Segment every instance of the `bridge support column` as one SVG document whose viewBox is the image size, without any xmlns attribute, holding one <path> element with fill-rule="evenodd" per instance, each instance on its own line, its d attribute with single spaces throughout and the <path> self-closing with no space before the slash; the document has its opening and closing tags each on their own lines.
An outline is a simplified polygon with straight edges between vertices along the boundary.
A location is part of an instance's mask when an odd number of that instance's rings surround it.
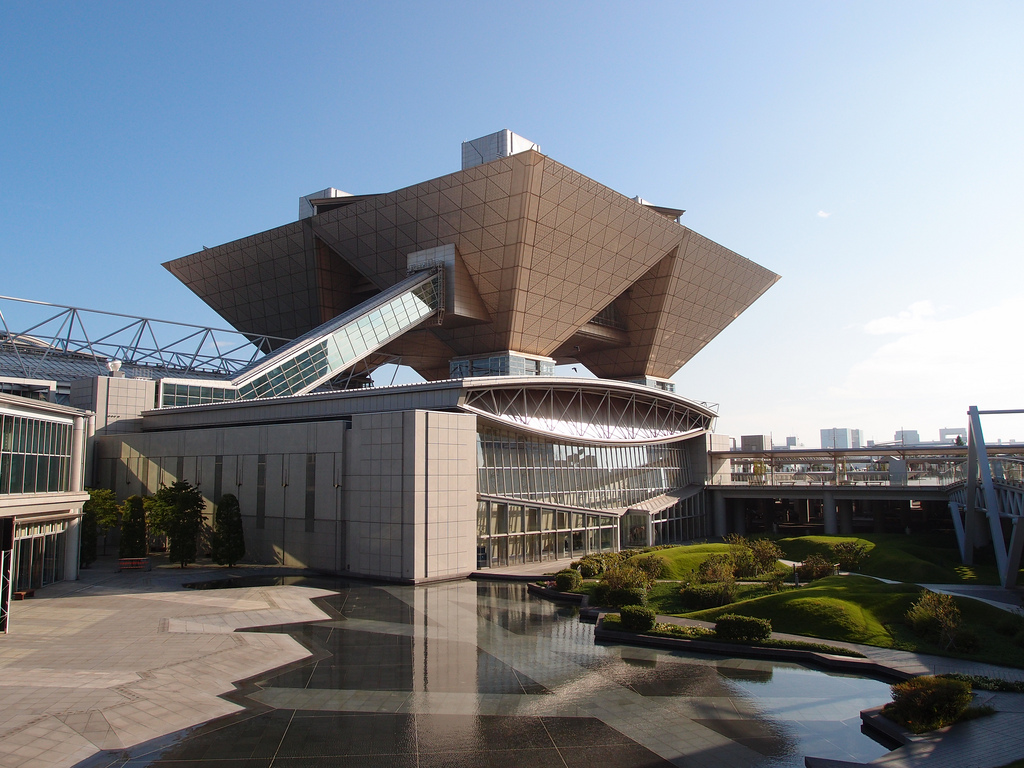
<svg viewBox="0 0 1024 768">
<path fill-rule="evenodd" d="M 739 535 L 746 535 L 746 522 L 745 503 L 743 499 L 731 499 L 733 531 Z"/>
<path fill-rule="evenodd" d="M 844 499 L 839 501 L 839 533 L 842 535 L 853 535 L 853 501 Z"/>
<path fill-rule="evenodd" d="M 837 535 L 838 531 L 838 525 L 836 503 L 834 493 L 826 491 L 823 495 L 823 511 L 824 535 Z"/>
<path fill-rule="evenodd" d="M 876 500 L 872 502 L 873 529 L 874 533 L 885 533 L 885 519 L 888 502 L 884 502 Z"/>
<path fill-rule="evenodd" d="M 724 537 L 728 531 L 726 500 L 723 494 L 719 489 L 711 492 L 713 511 L 713 533 L 715 537 Z"/>
</svg>

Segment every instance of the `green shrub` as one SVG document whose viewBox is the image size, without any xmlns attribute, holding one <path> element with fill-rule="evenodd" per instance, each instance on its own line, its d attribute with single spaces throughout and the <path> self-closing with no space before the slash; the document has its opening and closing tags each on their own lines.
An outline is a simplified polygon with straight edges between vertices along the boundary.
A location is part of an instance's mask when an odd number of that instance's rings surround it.
<svg viewBox="0 0 1024 768">
<path fill-rule="evenodd" d="M 619 564 L 607 569 L 601 577 L 601 581 L 611 589 L 641 588 L 646 592 L 653 582 L 646 573 L 630 564 Z"/>
<path fill-rule="evenodd" d="M 737 578 L 749 578 L 757 575 L 757 565 L 752 552 L 749 548 L 740 549 L 736 548 L 730 554 L 730 558 L 733 568 L 733 572 Z"/>
<path fill-rule="evenodd" d="M 831 575 L 833 571 L 833 564 L 826 558 L 820 554 L 816 553 L 809 554 L 799 568 L 799 575 L 806 581 L 822 578 Z"/>
<path fill-rule="evenodd" d="M 771 622 L 767 619 L 731 614 L 726 614 L 719 617 L 715 626 L 716 637 L 722 640 L 734 642 L 761 641 L 769 639 L 772 631 Z"/>
<path fill-rule="evenodd" d="M 920 676 L 892 686 L 893 703 L 883 711 L 890 718 L 915 733 L 920 733 L 943 727 L 956 721 L 964 712 L 970 704 L 972 697 L 970 684 L 961 680 L 928 676 Z"/>
<path fill-rule="evenodd" d="M 631 562 L 632 565 L 646 575 L 650 580 L 652 584 L 656 580 L 663 577 L 666 569 L 666 565 L 664 561 L 657 557 L 651 555 L 638 558 L 634 558 Z"/>
<path fill-rule="evenodd" d="M 952 647 L 957 651 L 969 654 L 979 651 L 981 647 L 981 640 L 979 635 L 974 631 L 970 629 L 961 627 L 954 632 L 952 640 Z"/>
<path fill-rule="evenodd" d="M 1000 634 L 1009 637 L 1013 637 L 1024 630 L 1024 618 L 1019 614 L 1013 614 L 1007 613 L 995 626 L 995 630 Z"/>
<path fill-rule="evenodd" d="M 868 553 L 867 547 L 856 541 L 845 541 L 831 545 L 832 557 L 834 561 L 839 563 L 841 569 L 849 571 L 857 570 Z"/>
<path fill-rule="evenodd" d="M 655 625 L 656 614 L 653 610 L 641 605 L 625 605 L 620 610 L 620 614 L 622 626 L 628 631 L 639 632 L 644 632 L 652 629 Z"/>
<path fill-rule="evenodd" d="M 617 588 L 609 588 L 606 594 L 604 604 L 610 607 L 617 608 L 622 606 L 639 605 L 645 605 L 647 597 L 647 590 L 641 587 L 621 587 Z"/>
<path fill-rule="evenodd" d="M 604 563 L 602 559 L 587 555 L 576 562 L 572 563 L 571 567 L 577 570 L 583 578 L 593 578 L 600 575 L 604 569 Z"/>
<path fill-rule="evenodd" d="M 756 574 L 759 575 L 774 571 L 777 565 L 777 561 L 785 555 L 779 546 L 774 542 L 768 539 L 756 539 L 749 542 L 750 550 L 755 563 Z"/>
<path fill-rule="evenodd" d="M 598 605 L 607 605 L 607 600 L 609 588 L 606 584 L 598 583 L 593 588 L 591 592 L 590 599 L 591 604 Z"/>
<path fill-rule="evenodd" d="M 734 582 L 719 582 L 706 584 L 689 584 L 680 591 L 684 607 L 688 610 L 700 610 L 718 607 L 734 602 L 736 595 L 736 588 Z"/>
<path fill-rule="evenodd" d="M 952 596 L 925 590 L 917 602 L 912 604 L 905 617 L 915 634 L 946 649 L 953 647 L 956 633 L 961 623 L 961 614 Z"/>
<path fill-rule="evenodd" d="M 945 673 L 937 677 L 959 680 L 968 683 L 973 689 L 980 690 L 1000 692 L 1005 692 L 1024 693 L 1024 681 L 1009 681 L 1001 679 L 978 675 L 971 675 L 960 673 Z"/>
<path fill-rule="evenodd" d="M 570 592 L 580 588 L 583 583 L 583 578 L 578 571 L 571 569 L 565 569 L 555 574 L 555 586 L 558 591 L 563 592 Z"/>
<path fill-rule="evenodd" d="M 697 568 L 697 580 L 703 583 L 718 583 L 734 580 L 735 567 L 730 556 L 726 555 L 711 555 L 703 560 Z"/>
</svg>

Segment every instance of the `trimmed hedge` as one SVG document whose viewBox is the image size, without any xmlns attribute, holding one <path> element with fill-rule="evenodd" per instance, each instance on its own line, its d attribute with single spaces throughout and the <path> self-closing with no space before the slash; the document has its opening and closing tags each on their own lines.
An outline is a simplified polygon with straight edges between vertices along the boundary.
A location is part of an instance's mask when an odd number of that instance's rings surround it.
<svg viewBox="0 0 1024 768">
<path fill-rule="evenodd" d="M 580 588 L 583 583 L 583 577 L 578 571 L 571 569 L 566 569 L 558 572 L 555 576 L 555 585 L 557 590 L 561 592 L 570 592 Z"/>
<path fill-rule="evenodd" d="M 726 614 L 719 617 L 715 625 L 715 633 L 718 638 L 724 641 L 739 642 L 757 642 L 769 640 L 772 630 L 771 622 L 767 619 L 731 614 Z"/>
<path fill-rule="evenodd" d="M 621 623 L 624 629 L 635 632 L 644 632 L 652 629 L 655 625 L 656 614 L 652 609 L 639 605 L 628 605 L 622 607 L 620 611 Z"/>
<path fill-rule="evenodd" d="M 627 587 L 623 588 L 612 588 L 607 590 L 604 599 L 604 604 L 610 607 L 617 608 L 624 606 L 631 606 L 636 605 L 641 606 L 646 605 L 647 599 L 647 594 L 646 590 L 640 587 Z"/>
<path fill-rule="evenodd" d="M 734 602 L 736 595 L 736 588 L 734 582 L 719 582 L 703 584 L 690 584 L 683 588 L 680 593 L 684 607 L 688 610 L 701 610 L 719 607 Z"/>
<path fill-rule="evenodd" d="M 886 716 L 915 733 L 921 733 L 943 727 L 955 722 L 964 714 L 972 700 L 971 685 L 965 681 L 931 676 L 920 676 L 892 686 L 893 702 L 882 711 Z"/>
</svg>

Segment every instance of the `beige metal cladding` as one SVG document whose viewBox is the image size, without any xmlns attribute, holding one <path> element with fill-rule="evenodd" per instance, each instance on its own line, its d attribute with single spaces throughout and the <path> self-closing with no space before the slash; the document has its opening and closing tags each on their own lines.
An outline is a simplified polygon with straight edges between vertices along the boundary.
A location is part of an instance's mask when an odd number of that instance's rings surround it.
<svg viewBox="0 0 1024 768">
<path fill-rule="evenodd" d="M 491 320 L 476 323 L 454 315 L 439 327 L 415 331 L 384 348 L 432 379 L 447 376 L 448 358 L 510 349 L 563 360 L 577 359 L 601 377 L 671 376 L 777 280 L 777 275 L 640 204 L 535 151 L 527 151 L 389 193 L 357 197 L 354 202 L 286 226 L 172 261 L 164 265 L 240 331 L 297 335 L 406 278 L 407 254 L 453 243 Z M 604 328 L 588 322 L 612 303 L 623 328 Z"/>
</svg>

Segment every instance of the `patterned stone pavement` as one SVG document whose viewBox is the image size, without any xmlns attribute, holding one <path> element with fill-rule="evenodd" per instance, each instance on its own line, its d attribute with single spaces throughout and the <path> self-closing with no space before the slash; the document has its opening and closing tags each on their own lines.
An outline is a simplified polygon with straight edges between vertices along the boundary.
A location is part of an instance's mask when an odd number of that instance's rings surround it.
<svg viewBox="0 0 1024 768">
<path fill-rule="evenodd" d="M 184 579 L 211 578 L 209 570 L 164 568 L 147 573 L 113 574 L 109 565 L 84 571 L 80 581 L 57 584 L 39 591 L 34 599 L 13 603 L 10 634 L 0 636 L 0 765 L 4 768 L 50 768 L 73 765 L 102 749 L 119 749 L 241 710 L 240 706 L 220 696 L 235 690 L 234 682 L 309 656 L 307 649 L 286 634 L 235 633 L 236 628 L 324 619 L 325 615 L 309 601 L 324 592 L 302 588 L 195 591 L 181 588 Z"/>
</svg>

